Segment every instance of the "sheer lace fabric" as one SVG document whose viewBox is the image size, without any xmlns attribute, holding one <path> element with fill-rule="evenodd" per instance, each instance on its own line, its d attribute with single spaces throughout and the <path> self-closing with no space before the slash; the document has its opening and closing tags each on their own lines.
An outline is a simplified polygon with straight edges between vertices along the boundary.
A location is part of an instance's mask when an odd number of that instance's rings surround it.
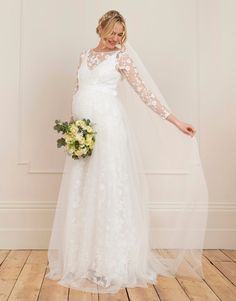
<svg viewBox="0 0 236 301">
<path fill-rule="evenodd" d="M 87 62 L 87 64 L 90 69 L 90 70 L 95 68 L 95 67 L 106 59 L 110 56 L 114 54 L 118 50 L 112 51 L 103 51 L 105 52 L 99 51 L 100 52 L 95 51 L 92 49 L 90 49 L 88 53 Z"/>
<path fill-rule="evenodd" d="M 171 113 L 170 110 L 165 107 L 157 98 L 151 90 L 146 87 L 144 82 L 140 76 L 136 66 L 133 60 L 125 50 L 107 51 L 102 51 L 98 52 L 91 49 L 88 51 L 87 62 L 88 68 L 91 70 L 104 61 L 110 56 L 116 54 L 117 61 L 116 62 L 116 67 L 117 69 L 129 83 L 147 106 L 148 106 L 155 112 L 159 114 L 162 119 L 166 119 Z M 79 89 L 79 81 L 77 76 L 77 84 L 75 90 L 75 92 Z M 81 55 L 79 66 L 83 57 L 87 53 L 84 51 Z"/>
<path fill-rule="evenodd" d="M 121 72 L 131 85 L 146 105 L 150 107 L 153 111 L 159 114 L 162 119 L 166 119 L 170 114 L 170 112 L 157 98 L 152 91 L 151 91 L 146 87 L 144 82 L 140 76 L 136 66 L 134 62 L 126 51 L 122 51 L 118 53 L 117 67 L 120 72 Z"/>
<path fill-rule="evenodd" d="M 82 51 L 80 55 L 79 62 L 77 70 L 76 83 L 73 93 L 74 94 L 78 91 L 79 87 L 79 82 L 78 71 L 82 62 L 83 59 L 86 54 L 86 50 Z"/>
</svg>

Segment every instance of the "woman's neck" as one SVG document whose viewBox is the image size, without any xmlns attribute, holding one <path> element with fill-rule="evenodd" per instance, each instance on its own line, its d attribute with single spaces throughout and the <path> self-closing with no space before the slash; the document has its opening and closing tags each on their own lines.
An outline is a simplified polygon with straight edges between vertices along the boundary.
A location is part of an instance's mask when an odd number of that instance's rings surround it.
<svg viewBox="0 0 236 301">
<path fill-rule="evenodd" d="M 111 49 L 105 46 L 104 48 L 104 46 L 100 41 L 99 44 L 94 48 L 93 49 L 94 51 L 99 52 L 107 52 L 119 50 L 119 48 L 117 48 Z"/>
</svg>

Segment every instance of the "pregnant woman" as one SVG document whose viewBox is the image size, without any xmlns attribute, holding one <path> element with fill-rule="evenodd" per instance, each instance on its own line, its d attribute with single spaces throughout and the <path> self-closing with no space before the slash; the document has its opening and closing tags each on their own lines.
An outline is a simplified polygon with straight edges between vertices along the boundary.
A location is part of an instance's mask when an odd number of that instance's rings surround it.
<svg viewBox="0 0 236 301">
<path fill-rule="evenodd" d="M 95 123 L 96 140 L 92 156 L 76 160 L 67 155 L 58 198 L 48 253 L 49 271 L 46 277 L 58 281 L 61 285 L 89 292 L 115 293 L 122 287 L 147 287 L 147 283 L 156 283 L 158 275 L 174 276 L 180 272 L 184 257 L 189 260 L 194 276 L 202 276 L 201 263 L 201 252 L 203 244 L 206 221 L 207 188 L 202 171 L 195 135 L 196 130 L 193 126 L 178 119 L 171 111 L 160 92 L 136 53 L 127 41 L 127 31 L 125 19 L 119 12 L 112 10 L 107 12 L 100 18 L 96 31 L 100 38 L 99 44 L 94 48 L 85 49 L 81 54 L 77 80 L 77 87 L 73 96 L 72 111 L 72 119 L 88 118 Z M 155 200 L 166 201 L 166 204 L 177 206 L 168 222 L 170 227 L 174 228 L 174 232 L 155 235 L 155 241 L 173 250 L 162 254 L 153 251 L 150 244 L 148 205 L 150 201 L 141 158 L 139 136 L 145 141 L 146 133 L 135 130 L 135 120 L 131 122 L 129 115 L 135 117 L 140 108 L 159 119 L 156 125 L 147 118 L 144 128 L 150 130 L 149 134 L 153 139 L 143 147 L 155 148 L 155 144 L 160 145 L 156 149 L 156 159 L 152 168 L 160 167 L 158 174 L 159 180 L 156 184 L 160 193 Z M 124 103 L 131 107 L 126 109 Z M 202 211 L 199 213 L 199 203 Z M 137 119 L 136 124 L 141 128 Z"/>
</svg>

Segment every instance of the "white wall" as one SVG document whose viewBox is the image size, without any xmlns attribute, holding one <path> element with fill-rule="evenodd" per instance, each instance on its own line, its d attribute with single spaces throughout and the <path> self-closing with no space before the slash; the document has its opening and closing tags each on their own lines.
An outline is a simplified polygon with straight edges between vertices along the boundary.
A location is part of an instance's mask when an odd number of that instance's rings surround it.
<svg viewBox="0 0 236 301">
<path fill-rule="evenodd" d="M 55 147 L 57 136 L 52 127 L 56 118 L 68 119 L 70 115 L 70 108 L 80 50 L 97 45 L 98 39 L 95 30 L 98 18 L 108 9 L 118 9 L 127 19 L 129 38 L 158 82 L 163 94 L 178 117 L 195 125 L 198 130 L 197 136 L 204 170 L 209 190 L 209 220 L 205 248 L 236 248 L 236 214 L 236 195 L 234 184 L 236 169 L 234 158 L 236 143 L 234 138 L 236 129 L 234 100 L 236 93 L 234 88 L 236 67 L 235 51 L 236 45 L 236 24 L 234 16 L 236 2 L 232 0 L 153 0 L 136 2 L 121 0 L 114 5 L 112 1 L 71 0 L 67 1 L 45 0 L 2 0 L 0 21 L 1 35 L 0 60 L 1 135 L 0 178 L 0 248 L 47 248 L 53 219 L 64 161 L 64 154 Z M 155 220 L 168 213 L 169 208 L 164 204 L 155 205 L 155 172 L 148 176 L 151 187 L 151 199 L 150 207 L 153 231 L 157 231 Z"/>
</svg>

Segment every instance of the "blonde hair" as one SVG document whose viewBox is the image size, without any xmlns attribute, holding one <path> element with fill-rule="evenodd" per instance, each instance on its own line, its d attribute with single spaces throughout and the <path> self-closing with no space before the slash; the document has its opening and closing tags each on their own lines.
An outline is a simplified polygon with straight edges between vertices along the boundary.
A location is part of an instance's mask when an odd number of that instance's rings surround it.
<svg viewBox="0 0 236 301">
<path fill-rule="evenodd" d="M 127 39 L 127 32 L 126 23 L 124 18 L 118 11 L 114 10 L 111 10 L 107 12 L 99 19 L 98 24 L 96 28 L 96 33 L 100 36 L 102 40 L 104 45 L 105 45 L 104 40 L 106 38 L 113 32 L 113 29 L 116 23 L 120 23 L 123 27 L 124 31 L 123 30 L 123 35 L 121 41 L 121 47 L 122 47 Z M 101 28 L 101 35 L 99 32 L 99 28 Z"/>
</svg>

